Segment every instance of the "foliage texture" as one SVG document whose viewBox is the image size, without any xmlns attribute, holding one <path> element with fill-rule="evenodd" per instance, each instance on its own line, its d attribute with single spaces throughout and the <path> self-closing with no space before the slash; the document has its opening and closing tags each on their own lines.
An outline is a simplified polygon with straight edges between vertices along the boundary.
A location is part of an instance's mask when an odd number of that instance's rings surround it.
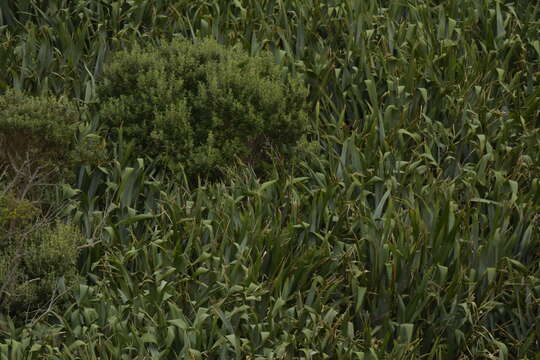
<svg viewBox="0 0 540 360">
<path fill-rule="evenodd" d="M 66 286 L 71 286 L 81 280 L 78 276 L 77 264 L 79 248 L 83 241 L 80 232 L 76 227 L 60 223 L 56 224 L 42 216 L 39 207 L 25 199 L 20 198 L 11 193 L 3 192 L 0 196 L 0 228 L 4 230 L 0 236 L 0 312 L 13 315 L 19 321 L 23 321 L 25 316 L 42 311 L 44 306 L 52 307 L 55 302 L 66 292 Z"/>
<path fill-rule="evenodd" d="M 5 169 L 15 168 L 23 164 L 30 163 L 32 171 L 40 173 L 41 178 L 55 181 L 66 180 L 73 177 L 76 164 L 90 162 L 96 164 L 104 160 L 105 154 L 97 137 L 87 136 L 77 140 L 77 135 L 80 122 L 80 112 L 74 104 L 63 98 L 31 96 L 15 90 L 10 90 L 0 97 L 0 168 Z M 24 183 L 24 178 L 19 180 Z"/>
<path fill-rule="evenodd" d="M 309 89 L 308 123 L 292 169 L 274 158 L 267 182 L 245 167 L 226 169 L 221 180 L 196 186 L 190 181 L 163 176 L 153 158 L 116 142 L 110 144 L 115 159 L 105 167 L 82 167 L 67 214 L 88 239 L 79 264 L 86 278 L 71 294 L 70 304 L 22 327 L 7 317 L 0 318 L 0 359 L 336 359 L 340 360 L 411 359 L 540 359 L 540 42 L 539 3 L 532 1 L 478 0 L 224 0 L 50 1 L 9 1 L 0 2 L 1 18 L 0 85 L 39 94 L 50 91 L 70 95 L 88 104 L 97 103 L 96 86 L 112 54 L 140 43 L 163 44 L 178 36 L 196 43 L 209 36 L 224 45 L 241 47 L 253 57 L 270 51 L 282 74 L 303 78 Z"/>
<path fill-rule="evenodd" d="M 173 171 L 182 165 L 188 175 L 212 176 L 217 174 L 217 168 L 231 163 L 237 158 L 260 169 L 267 158 L 265 153 L 272 147 L 282 150 L 295 144 L 306 124 L 305 103 L 306 91 L 298 81 L 283 81 L 279 68 L 269 56 L 250 57 L 240 49 L 228 49 L 211 40 L 207 40 L 194 44 L 189 41 L 175 41 L 145 48 L 135 46 L 132 50 L 116 53 L 105 68 L 98 91 L 101 119 L 105 125 L 115 131 L 121 128 L 124 139 L 135 141 L 137 152 L 146 154 L 153 158 L 162 158 Z"/>
</svg>

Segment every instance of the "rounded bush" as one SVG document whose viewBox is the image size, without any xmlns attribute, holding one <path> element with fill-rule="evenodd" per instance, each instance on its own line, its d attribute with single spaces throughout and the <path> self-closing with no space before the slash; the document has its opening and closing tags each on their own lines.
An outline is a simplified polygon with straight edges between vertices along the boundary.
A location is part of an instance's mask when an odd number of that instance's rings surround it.
<svg viewBox="0 0 540 360">
<path fill-rule="evenodd" d="M 56 298 L 56 303 L 67 287 L 77 284 L 80 280 L 77 269 L 77 263 L 79 252 L 79 247 L 84 240 L 80 231 L 71 225 L 46 221 L 40 214 L 40 209 L 27 200 L 18 198 L 9 193 L 0 193 L 0 228 L 4 230 L 0 235 L 0 313 L 9 313 L 20 319 L 24 319 L 26 313 L 37 310 Z"/>
<path fill-rule="evenodd" d="M 259 170 L 268 162 L 267 150 L 290 151 L 301 135 L 306 122 L 305 101 L 308 92 L 299 80 L 283 79 L 280 69 L 269 56 L 250 57 L 239 49 L 223 47 L 213 40 L 208 40 L 195 44 L 185 40 L 174 40 L 157 46 L 139 47 L 116 53 L 106 67 L 98 90 L 100 114 L 103 123 L 111 129 L 111 136 L 114 141 L 118 138 L 121 127 L 123 139 L 132 140 L 138 152 L 163 160 L 171 170 L 183 168 L 189 176 L 213 177 L 219 174 L 218 168 L 227 165 L 237 158 Z"/>
<path fill-rule="evenodd" d="M 15 168 L 29 161 L 33 170 L 38 170 L 50 180 L 64 180 L 72 174 L 74 164 L 82 162 L 94 162 L 104 155 L 100 142 L 96 137 L 87 137 L 77 141 L 77 130 L 80 123 L 80 114 L 76 106 L 65 99 L 60 99 L 52 97 L 35 97 L 13 90 L 8 90 L 4 95 L 0 96 L 0 168 Z"/>
</svg>

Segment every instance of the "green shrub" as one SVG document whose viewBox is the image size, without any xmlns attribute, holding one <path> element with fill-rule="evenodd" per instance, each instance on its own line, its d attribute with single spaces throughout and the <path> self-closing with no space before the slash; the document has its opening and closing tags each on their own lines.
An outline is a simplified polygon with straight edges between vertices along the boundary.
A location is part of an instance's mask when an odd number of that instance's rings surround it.
<svg viewBox="0 0 540 360">
<path fill-rule="evenodd" d="M 122 128 L 124 138 L 134 141 L 136 150 L 147 155 L 163 160 L 170 169 L 175 170 L 182 167 L 189 176 L 199 175 L 211 177 L 218 174 L 217 167 L 227 165 L 237 157 L 259 169 L 263 168 L 270 148 L 282 151 L 290 151 L 300 136 L 306 122 L 305 106 L 306 90 L 298 80 L 283 80 L 280 69 L 270 57 L 251 57 L 236 48 L 226 48 L 211 40 L 195 44 L 180 39 L 157 46 L 142 48 L 136 45 L 132 50 L 117 52 L 106 67 L 98 91 L 101 119 L 111 130 L 112 139 L 118 138 L 118 129 Z"/>
<path fill-rule="evenodd" d="M 24 199 L 19 199 L 8 193 L 0 193 L 0 227 L 2 231 L 0 235 L 0 313 L 10 313 L 21 319 L 26 312 L 36 310 L 61 294 L 65 287 L 75 284 L 79 280 L 76 264 L 79 252 L 79 248 L 83 240 L 82 236 L 76 228 L 70 225 L 59 223 L 53 223 L 40 216 L 40 209 L 32 203 Z"/>
<path fill-rule="evenodd" d="M 77 141 L 77 130 L 80 123 L 80 113 L 75 105 L 64 99 L 59 99 L 51 97 L 33 97 L 14 90 L 8 90 L 0 99 L 0 167 L 6 167 L 15 168 L 23 164 L 28 158 L 32 170 L 40 170 L 41 175 L 48 174 L 47 178 L 55 180 L 64 179 L 72 174 L 74 164 L 81 162 L 95 162 L 102 158 L 104 153 L 99 142 L 95 137 L 86 137 Z"/>
</svg>

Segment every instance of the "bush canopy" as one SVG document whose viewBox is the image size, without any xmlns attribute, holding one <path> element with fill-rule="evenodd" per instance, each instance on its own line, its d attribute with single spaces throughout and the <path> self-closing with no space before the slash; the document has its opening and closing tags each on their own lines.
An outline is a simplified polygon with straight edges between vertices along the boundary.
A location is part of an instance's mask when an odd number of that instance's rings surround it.
<svg viewBox="0 0 540 360">
<path fill-rule="evenodd" d="M 106 67 L 98 92 L 101 118 L 104 124 L 110 128 L 112 138 L 117 139 L 120 127 L 125 139 L 133 140 L 139 152 L 165 161 L 169 169 L 176 170 L 182 167 L 191 176 L 213 177 L 219 173 L 218 168 L 226 165 L 238 158 L 260 170 L 267 159 L 266 152 L 272 148 L 284 151 L 290 150 L 300 137 L 306 121 L 305 102 L 307 91 L 300 81 L 283 78 L 280 69 L 270 56 L 251 57 L 237 48 L 226 48 L 214 41 L 207 40 L 194 44 L 189 41 L 179 39 L 158 46 L 138 47 L 116 53 Z"/>
</svg>

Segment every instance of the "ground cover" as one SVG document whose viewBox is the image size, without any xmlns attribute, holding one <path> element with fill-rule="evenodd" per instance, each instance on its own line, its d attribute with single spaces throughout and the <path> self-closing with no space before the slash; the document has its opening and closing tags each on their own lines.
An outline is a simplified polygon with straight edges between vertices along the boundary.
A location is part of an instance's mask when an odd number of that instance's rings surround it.
<svg viewBox="0 0 540 360">
<path fill-rule="evenodd" d="M 56 208 L 55 220 L 78 231 L 85 241 L 77 249 L 78 282 L 73 285 L 60 276 L 48 300 L 36 309 L 0 315 L 0 358 L 11 359 L 481 359 L 539 359 L 540 349 L 540 87 L 540 6 L 532 2 L 486 0 L 320 1 L 269 0 L 217 1 L 19 1 L 0 2 L 0 88 L 3 96 L 13 88 L 28 95 L 68 97 L 81 116 L 72 140 L 76 143 L 89 138 L 94 146 L 107 148 L 98 160 L 75 165 L 69 182 L 40 184 L 47 199 L 19 199 L 21 206 Z M 253 56 L 270 53 L 283 77 L 302 81 L 308 89 L 307 125 L 293 155 L 271 150 L 264 171 L 254 171 L 244 160 L 230 161 L 211 182 L 184 172 L 164 172 L 157 160 L 119 136 L 112 141 L 98 111 L 103 72 L 114 53 L 139 46 L 156 46 L 176 38 L 199 43 L 208 37 Z M 0 204 L 0 225 L 14 229 L 13 208 Z M 5 190 L 12 179 L 7 171 L 0 183 Z M 31 224 L 43 223 L 38 214 Z"/>
</svg>

